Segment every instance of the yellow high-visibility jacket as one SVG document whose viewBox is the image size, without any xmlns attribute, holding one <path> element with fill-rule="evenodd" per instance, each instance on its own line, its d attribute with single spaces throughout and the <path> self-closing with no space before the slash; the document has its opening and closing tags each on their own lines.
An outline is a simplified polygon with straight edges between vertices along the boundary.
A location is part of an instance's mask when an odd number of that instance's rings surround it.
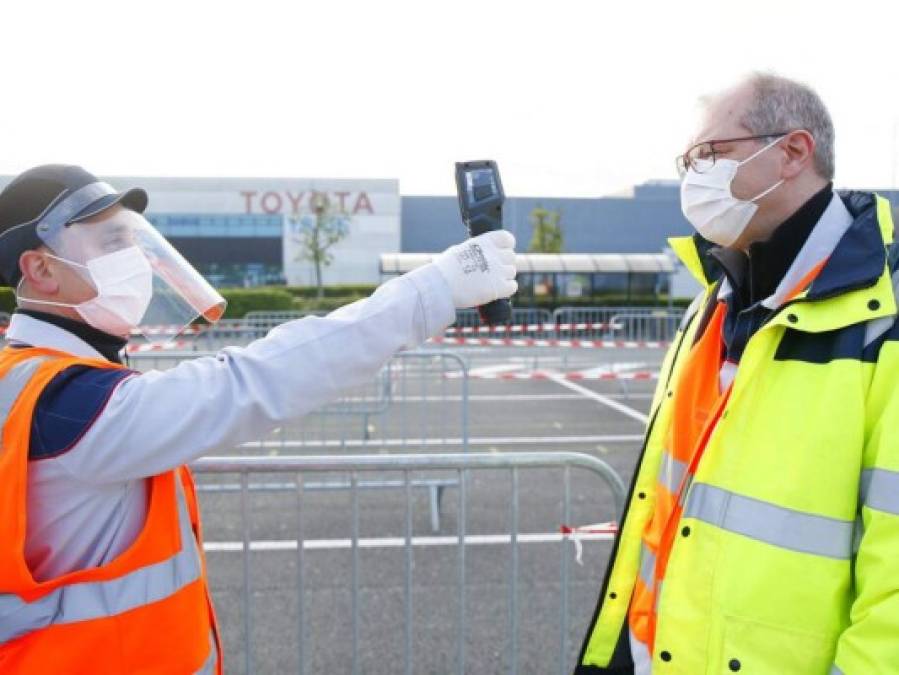
<svg viewBox="0 0 899 675">
<path fill-rule="evenodd" d="M 688 493 L 682 522 L 691 534 L 675 540 L 660 593 L 652 675 L 698 675 L 741 672 L 753 675 L 899 675 L 899 327 L 893 275 L 899 280 L 899 245 L 894 245 L 890 203 L 871 193 L 840 194 L 854 220 L 812 285 L 782 307 L 747 341 L 727 407 L 711 436 Z M 704 268 L 697 237 L 671 240 L 679 256 L 706 288 L 688 312 L 665 358 L 628 504 L 594 616 L 576 666 L 576 675 L 633 674 L 626 615 L 640 564 L 641 533 L 654 512 L 654 494 L 671 418 L 671 394 L 677 387 L 685 357 L 701 326 L 705 308 L 716 300 L 718 286 Z"/>
</svg>

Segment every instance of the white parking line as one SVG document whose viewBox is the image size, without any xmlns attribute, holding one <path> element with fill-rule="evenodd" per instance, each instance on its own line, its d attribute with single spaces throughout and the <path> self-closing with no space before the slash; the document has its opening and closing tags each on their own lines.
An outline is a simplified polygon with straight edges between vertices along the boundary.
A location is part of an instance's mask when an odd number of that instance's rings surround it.
<svg viewBox="0 0 899 675">
<path fill-rule="evenodd" d="M 644 424 L 648 423 L 648 416 L 641 412 L 612 399 L 587 388 L 558 376 L 550 376 L 548 379 L 555 382 L 560 385 L 567 388 L 610 408 L 639 421 Z"/>
<path fill-rule="evenodd" d="M 325 539 L 303 540 L 303 550 L 328 550 L 351 549 L 353 540 L 348 539 Z M 250 551 L 297 551 L 297 540 L 261 540 L 250 542 Z M 358 543 L 359 548 L 398 548 L 407 545 L 404 537 L 384 537 L 382 538 L 359 538 Z M 411 538 L 411 545 L 420 547 L 451 546 L 458 545 L 460 539 L 456 536 L 417 536 Z M 517 536 L 518 542 L 523 544 L 544 543 L 559 543 L 563 538 L 570 539 L 570 535 L 558 533 L 522 533 Z M 511 534 L 492 534 L 490 535 L 468 535 L 463 538 L 466 545 L 502 545 L 511 543 Z M 245 548 L 242 541 L 227 541 L 225 542 L 204 542 L 204 550 L 208 552 L 241 552 Z M 610 541 L 614 539 L 614 534 L 600 533 L 602 534 L 578 534 L 577 539 L 581 541 Z"/>
<path fill-rule="evenodd" d="M 488 378 L 492 375 L 511 372 L 518 371 L 524 368 L 524 364 L 514 363 L 503 363 L 472 368 L 468 371 L 469 377 L 481 377 Z"/>
<path fill-rule="evenodd" d="M 578 371 L 585 379 L 591 379 L 603 375 L 623 373 L 640 369 L 645 369 L 652 364 L 645 362 L 627 362 L 621 363 L 617 362 L 609 364 L 603 364 L 587 369 L 582 369 Z"/>
</svg>

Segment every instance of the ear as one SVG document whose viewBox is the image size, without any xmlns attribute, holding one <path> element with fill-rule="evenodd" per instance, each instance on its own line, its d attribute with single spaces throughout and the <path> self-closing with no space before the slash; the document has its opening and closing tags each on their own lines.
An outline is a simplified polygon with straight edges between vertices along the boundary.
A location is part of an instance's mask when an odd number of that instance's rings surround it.
<svg viewBox="0 0 899 675">
<path fill-rule="evenodd" d="M 814 137 L 807 130 L 796 130 L 788 135 L 781 146 L 785 151 L 785 159 L 782 170 L 782 178 L 787 179 L 795 177 L 803 171 L 812 163 L 816 146 Z"/>
<path fill-rule="evenodd" d="M 60 284 L 47 258 L 41 250 L 30 250 L 22 253 L 19 259 L 19 266 L 23 276 L 23 280 L 34 290 L 46 295 L 55 295 L 59 290 Z"/>
</svg>

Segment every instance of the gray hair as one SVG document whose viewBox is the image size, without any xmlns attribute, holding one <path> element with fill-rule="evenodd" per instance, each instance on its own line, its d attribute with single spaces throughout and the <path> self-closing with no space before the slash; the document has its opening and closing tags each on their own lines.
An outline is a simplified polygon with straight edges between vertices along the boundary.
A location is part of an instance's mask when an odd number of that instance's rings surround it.
<svg viewBox="0 0 899 675">
<path fill-rule="evenodd" d="M 753 99 L 741 122 L 753 134 L 759 134 L 800 129 L 808 131 L 815 138 L 814 166 L 819 176 L 832 181 L 835 171 L 834 148 L 834 129 L 830 115 L 822 100 L 814 90 L 803 83 L 773 74 L 756 72 L 750 75 L 746 81 L 754 90 Z"/>
</svg>

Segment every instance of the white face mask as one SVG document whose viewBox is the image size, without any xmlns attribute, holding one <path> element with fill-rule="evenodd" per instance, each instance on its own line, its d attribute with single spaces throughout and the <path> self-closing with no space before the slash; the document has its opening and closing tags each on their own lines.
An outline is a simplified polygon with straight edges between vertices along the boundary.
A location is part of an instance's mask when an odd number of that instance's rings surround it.
<svg viewBox="0 0 899 675">
<path fill-rule="evenodd" d="M 782 179 L 747 202 L 733 197 L 731 185 L 739 167 L 753 159 L 782 140 L 782 135 L 742 161 L 720 158 L 711 165 L 711 160 L 696 160 L 703 168 L 702 174 L 690 167 L 681 183 L 681 205 L 684 216 L 704 238 L 721 246 L 731 246 L 745 230 L 758 208 L 755 202 L 771 192 L 783 183 Z"/>
<path fill-rule="evenodd" d="M 17 295 L 18 300 L 31 303 L 74 308 L 89 325 L 112 335 L 127 336 L 133 328 L 138 327 L 153 297 L 153 270 L 149 261 L 139 247 L 133 246 L 89 260 L 85 265 L 47 254 L 67 264 L 87 269 L 97 290 L 97 297 L 78 304 L 63 303 L 25 298 Z"/>
</svg>

